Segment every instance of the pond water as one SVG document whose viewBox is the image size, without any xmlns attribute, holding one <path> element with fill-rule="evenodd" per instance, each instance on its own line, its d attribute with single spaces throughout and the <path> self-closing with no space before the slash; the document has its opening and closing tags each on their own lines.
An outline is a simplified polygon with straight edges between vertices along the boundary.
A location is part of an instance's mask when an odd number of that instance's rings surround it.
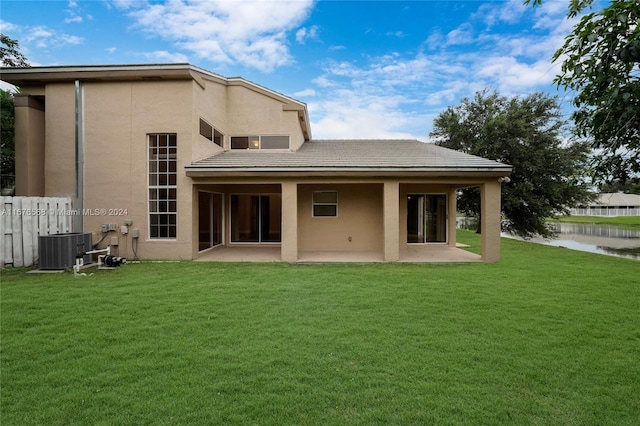
<svg viewBox="0 0 640 426">
<path fill-rule="evenodd" d="M 565 247 L 570 249 L 616 256 L 640 260 L 640 230 L 608 225 L 599 225 L 554 222 L 550 224 L 558 234 L 555 239 L 548 239 L 537 237 L 527 241 L 554 246 Z M 469 229 L 475 229 L 471 218 L 459 218 L 458 227 Z M 510 234 L 503 233 L 503 237 L 518 238 Z"/>
</svg>

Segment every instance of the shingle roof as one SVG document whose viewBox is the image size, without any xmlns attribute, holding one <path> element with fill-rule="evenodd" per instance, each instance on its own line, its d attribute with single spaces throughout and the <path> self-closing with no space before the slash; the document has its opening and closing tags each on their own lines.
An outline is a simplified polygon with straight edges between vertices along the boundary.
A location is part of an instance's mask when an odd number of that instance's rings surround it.
<svg viewBox="0 0 640 426">
<path fill-rule="evenodd" d="M 592 205 L 597 206 L 603 205 L 606 206 L 630 206 L 635 207 L 640 206 L 640 195 L 633 194 L 615 193 L 601 193 L 598 198 Z"/>
<path fill-rule="evenodd" d="M 231 171 L 235 170 L 268 171 L 332 171 L 336 170 L 357 171 L 405 170 L 414 171 L 498 171 L 511 172 L 511 166 L 491 160 L 466 154 L 429 143 L 425 143 L 417 140 L 313 140 L 304 143 L 297 152 L 236 150 L 227 151 L 193 163 L 186 167 L 187 171 Z"/>
</svg>

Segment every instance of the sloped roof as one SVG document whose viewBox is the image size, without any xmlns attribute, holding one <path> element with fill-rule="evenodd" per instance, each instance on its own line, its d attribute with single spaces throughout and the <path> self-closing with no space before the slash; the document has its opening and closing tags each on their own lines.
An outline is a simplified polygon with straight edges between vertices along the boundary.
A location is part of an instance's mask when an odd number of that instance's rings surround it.
<svg viewBox="0 0 640 426">
<path fill-rule="evenodd" d="M 186 167 L 187 172 L 206 171 L 289 171 L 293 172 L 316 171 L 466 171 L 470 172 L 489 171 L 511 173 L 511 166 L 479 157 L 466 154 L 429 143 L 425 143 L 417 140 L 313 140 L 304 143 L 297 152 L 272 151 L 230 150 L 193 163 Z"/>
<path fill-rule="evenodd" d="M 285 110 L 298 112 L 301 129 L 306 140 L 312 138 L 307 108 L 305 103 L 240 77 L 226 77 L 187 63 L 170 63 L 168 64 L 135 64 L 113 65 L 73 65 L 26 67 L 0 67 L 0 79 L 6 82 L 20 87 L 37 86 L 50 83 L 73 82 L 77 80 L 86 82 L 97 81 L 153 81 L 192 80 L 204 87 L 203 79 L 217 82 L 229 86 L 240 86 L 269 97 L 282 103 Z"/>
<path fill-rule="evenodd" d="M 594 203 L 594 205 L 599 206 L 634 206 L 632 207 L 640 206 L 640 195 L 633 194 L 615 193 L 602 193 Z"/>
</svg>

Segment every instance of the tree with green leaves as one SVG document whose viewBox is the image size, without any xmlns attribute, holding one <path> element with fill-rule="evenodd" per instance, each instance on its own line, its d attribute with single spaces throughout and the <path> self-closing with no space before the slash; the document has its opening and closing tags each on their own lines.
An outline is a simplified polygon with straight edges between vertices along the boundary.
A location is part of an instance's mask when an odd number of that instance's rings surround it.
<svg viewBox="0 0 640 426">
<path fill-rule="evenodd" d="M 13 177 L 15 173 L 15 156 L 14 111 L 14 99 L 12 94 L 8 91 L 0 90 L 0 180 L 1 178 L 0 187 L 3 189 L 13 184 Z"/>
<path fill-rule="evenodd" d="M 30 66 L 26 58 L 19 50 L 19 45 L 18 41 L 11 38 L 4 34 L 0 34 L 0 65 L 8 67 L 28 67 Z"/>
<path fill-rule="evenodd" d="M 13 95 L 8 91 L 0 90 L 0 175 L 2 182 L 0 182 L 0 187 L 4 188 L 12 184 L 15 173 L 15 139 L 14 120 L 15 116 Z M 30 66 L 26 58 L 19 50 L 19 46 L 18 41 L 12 39 L 4 34 L 0 34 L 0 65 L 8 67 L 28 67 Z"/>
<path fill-rule="evenodd" d="M 480 91 L 472 99 L 464 98 L 458 106 L 448 108 L 435 119 L 431 135 L 438 145 L 512 165 L 513 171 L 509 183 L 503 183 L 501 210 L 504 218 L 506 230 L 526 238 L 537 235 L 552 236 L 553 232 L 546 222 L 547 218 L 560 213 L 568 214 L 570 208 L 588 202 L 592 197 L 584 177 L 587 167 L 589 149 L 585 142 L 568 143 L 563 137 L 566 128 L 557 99 L 542 93 L 536 93 L 523 97 L 505 98 L 494 92 Z M 463 190 L 458 202 L 459 210 L 476 217 L 480 212 L 479 190 L 475 189 Z"/>
<path fill-rule="evenodd" d="M 640 174 L 640 1 L 614 0 L 602 10 L 585 14 L 567 37 L 563 46 L 556 51 L 553 60 L 563 60 L 561 72 L 554 80 L 557 84 L 577 93 L 573 101 L 576 109 L 573 115 L 578 136 L 589 138 L 594 152 L 594 169 L 596 179 L 607 181 L 617 180 L 624 181 Z M 592 6 L 593 0 L 569 0 L 568 18 L 574 17 Z M 539 5 L 543 0 L 525 0 L 525 4 Z"/>
</svg>

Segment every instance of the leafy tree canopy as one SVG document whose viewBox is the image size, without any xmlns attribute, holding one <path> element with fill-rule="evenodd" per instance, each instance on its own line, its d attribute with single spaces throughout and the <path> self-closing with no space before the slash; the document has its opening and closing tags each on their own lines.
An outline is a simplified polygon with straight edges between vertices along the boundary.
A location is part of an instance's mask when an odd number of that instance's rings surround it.
<svg viewBox="0 0 640 426">
<path fill-rule="evenodd" d="M 502 212 L 506 220 L 507 230 L 524 237 L 554 235 L 544 219 L 559 213 L 568 213 L 569 209 L 587 201 L 592 197 L 583 178 L 587 166 L 588 146 L 584 143 L 564 143 L 561 136 L 565 126 L 557 99 L 541 93 L 536 93 L 520 98 L 516 97 L 509 99 L 494 92 L 480 91 L 472 99 L 464 98 L 458 106 L 448 108 L 435 119 L 431 135 L 439 145 L 513 165 L 513 170 L 510 182 L 502 185 Z M 473 215 L 479 215 L 479 191 L 475 190 L 465 190 L 459 200 L 459 209 Z"/>
<path fill-rule="evenodd" d="M 594 169 L 597 180 L 625 180 L 640 175 L 640 1 L 612 0 L 608 6 L 600 11 L 585 14 L 567 37 L 564 44 L 555 54 L 553 60 L 563 60 L 561 71 L 554 82 L 577 93 L 574 99 L 575 111 L 573 115 L 578 136 L 589 137 L 595 154 Z M 593 0 L 570 0 L 568 16 L 573 17 L 593 4 Z M 526 0 L 525 4 L 541 5 L 542 0 Z"/>
<path fill-rule="evenodd" d="M 14 128 L 14 99 L 12 93 L 0 89 L 0 186 L 4 186 L 13 181 L 13 176 L 15 172 L 15 151 Z M 29 65 L 25 56 L 19 52 L 19 46 L 17 41 L 12 39 L 4 34 L 0 34 L 0 65 L 8 67 L 28 67 Z"/>
<path fill-rule="evenodd" d="M 630 179 L 624 182 L 617 180 L 608 182 L 604 182 L 599 185 L 600 192 L 605 193 L 613 193 L 620 192 L 630 194 L 640 194 L 640 178 L 633 178 L 635 179 Z"/>
<path fill-rule="evenodd" d="M 0 34 L 0 62 L 2 66 L 11 67 L 28 67 L 30 66 L 26 58 L 19 50 L 19 44 L 17 40 L 12 39 L 4 34 Z"/>
</svg>

